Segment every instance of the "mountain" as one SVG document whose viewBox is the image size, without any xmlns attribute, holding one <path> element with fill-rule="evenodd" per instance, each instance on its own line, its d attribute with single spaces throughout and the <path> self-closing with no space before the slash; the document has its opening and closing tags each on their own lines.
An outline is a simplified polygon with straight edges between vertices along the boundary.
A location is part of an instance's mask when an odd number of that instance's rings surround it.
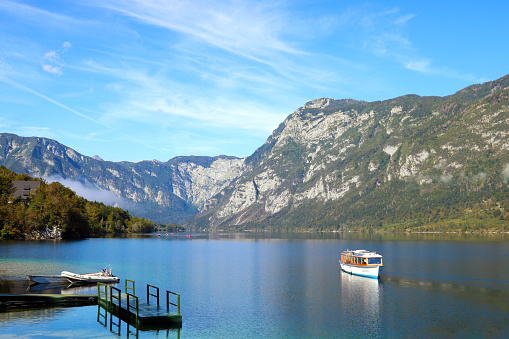
<svg viewBox="0 0 509 339">
<path fill-rule="evenodd" d="M 88 195 L 86 199 L 93 200 L 93 196 L 104 197 L 104 192 L 113 192 L 116 196 L 109 202 L 129 209 L 131 213 L 158 222 L 179 222 L 198 212 L 208 198 L 217 193 L 242 172 L 245 160 L 229 156 L 207 157 L 179 157 L 171 159 L 167 162 L 152 161 L 130 162 L 116 162 L 104 161 L 97 156 L 91 157 L 85 156 L 51 139 L 35 137 L 22 137 L 12 134 L 0 133 L 0 164 L 17 173 L 27 173 L 32 176 L 74 184 L 79 183 L 78 187 Z"/>
<path fill-rule="evenodd" d="M 209 200 L 199 214 L 190 221 L 189 225 L 196 228 L 231 229 L 255 228 L 260 229 L 372 229 L 405 230 L 410 228 L 424 230 L 448 229 L 477 230 L 482 228 L 509 229 L 509 75 L 498 80 L 468 87 L 452 95 L 444 97 L 421 97 L 417 95 L 408 95 L 384 101 L 370 102 L 351 100 L 336 100 L 324 98 L 310 101 L 290 115 L 272 134 L 262 146 L 246 159 L 244 172 L 228 186 Z"/>
<path fill-rule="evenodd" d="M 9 134 L 0 134 L 0 164 L 14 171 L 35 176 L 80 182 L 85 188 L 113 192 L 121 199 L 115 202 L 132 213 L 159 222 L 184 222 L 189 228 L 234 230 L 243 229 L 361 230 L 463 230 L 509 230 L 509 75 L 494 81 L 470 86 L 452 95 L 444 97 L 424 97 L 408 95 L 384 101 L 368 102 L 350 99 L 336 100 L 325 98 L 310 101 L 287 117 L 259 149 L 245 159 L 225 156 L 211 157 L 176 157 L 168 161 L 116 162 L 105 161 L 96 156 L 87 157 L 53 140 L 35 137 L 27 138 Z"/>
</svg>

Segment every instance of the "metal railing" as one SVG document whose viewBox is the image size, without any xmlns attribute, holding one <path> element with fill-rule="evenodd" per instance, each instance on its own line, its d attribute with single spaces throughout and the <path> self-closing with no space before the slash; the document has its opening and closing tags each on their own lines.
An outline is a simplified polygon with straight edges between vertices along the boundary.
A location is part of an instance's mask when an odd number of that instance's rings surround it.
<svg viewBox="0 0 509 339">
<path fill-rule="evenodd" d="M 121 311 L 121 290 L 112 286 L 110 286 L 110 306 L 111 308 L 118 307 L 118 312 L 119 312 L 116 317 L 118 322 L 114 322 L 113 319 L 113 312 L 110 316 L 110 331 L 113 331 L 113 325 L 115 325 L 118 329 L 119 334 L 120 332 L 120 325 L 121 323 L 120 318 L 118 315 Z M 118 305 L 114 304 L 114 300 L 118 300 Z M 117 292 L 117 295 L 114 295 L 114 291 Z"/>
<path fill-rule="evenodd" d="M 166 291 L 166 301 L 167 311 L 169 312 L 170 305 L 176 306 L 177 308 L 177 313 L 180 314 L 180 295 L 176 293 L 170 291 Z M 170 294 L 177 296 L 177 302 L 175 303 L 170 302 Z"/>
<path fill-rule="evenodd" d="M 107 309 L 102 307 L 99 304 L 98 307 L 97 322 L 98 322 L 105 327 L 106 327 L 107 323 L 107 317 L 108 313 Z M 104 311 L 104 314 L 101 312 Z"/>
<path fill-rule="evenodd" d="M 101 283 L 97 283 L 98 289 L 98 301 L 102 304 L 98 307 L 103 307 L 107 312 L 112 313 L 109 320 L 111 332 L 114 326 L 118 329 L 118 334 L 120 334 L 120 318 L 126 322 L 128 326 L 127 333 L 135 334 L 129 330 L 129 326 L 134 326 L 138 331 L 139 322 L 144 320 L 140 315 L 140 301 L 139 297 L 135 295 L 135 281 L 131 280 L 125 279 L 125 294 L 118 288 Z M 149 307 L 145 310 L 146 304 L 150 305 L 150 301 L 155 297 L 157 302 L 157 312 L 160 312 L 160 289 L 155 286 L 147 284 L 146 290 L 147 296 L 146 303 L 142 302 L 142 308 L 141 312 L 143 317 L 145 311 L 153 312 L 153 306 Z M 168 313 L 170 313 L 170 305 L 176 307 L 178 316 L 180 313 L 180 295 L 170 291 L 166 291 L 166 308 Z M 107 321 L 107 315 L 98 314 L 97 321 L 104 325 Z M 127 307 L 122 309 L 122 298 L 124 298 L 124 303 L 127 302 Z M 118 318 L 118 323 L 115 322 L 113 315 Z"/>
<path fill-rule="evenodd" d="M 131 293 L 134 297 L 136 295 L 135 292 L 135 282 L 133 280 L 125 279 L 125 292 L 128 293 L 129 293 L 129 289 L 130 290 L 133 292 Z M 131 283 L 132 286 L 128 286 L 129 284 L 127 283 Z"/>
<path fill-rule="evenodd" d="M 157 305 L 159 308 L 160 303 L 159 302 L 159 288 L 155 286 L 147 284 L 147 303 L 150 304 L 150 296 L 156 297 L 157 299 Z M 155 294 L 154 294 L 150 292 L 150 288 L 154 289 L 158 292 Z"/>
<path fill-rule="evenodd" d="M 110 305 L 115 306 L 118 306 L 119 310 L 121 307 L 121 290 L 115 287 L 111 286 L 110 287 Z M 118 301 L 118 305 L 114 304 L 114 300 L 116 300 Z M 116 291 L 118 295 L 114 295 L 114 291 Z"/>
<path fill-rule="evenodd" d="M 97 285 L 98 291 L 98 299 L 101 300 L 101 299 L 105 301 L 105 303 L 108 299 L 107 285 L 103 283 L 99 283 L 98 281 Z M 104 298 L 102 298 L 102 295 L 104 295 Z M 101 289 L 104 288 L 104 291 Z"/>
<path fill-rule="evenodd" d="M 127 293 L 127 311 L 128 309 L 129 313 L 131 308 L 135 309 L 136 313 L 136 324 L 138 324 L 139 312 L 139 298 L 136 296 L 129 293 Z M 131 301 L 129 300 L 132 298 L 134 298 L 135 302 L 135 306 L 133 305 L 131 305 Z"/>
</svg>

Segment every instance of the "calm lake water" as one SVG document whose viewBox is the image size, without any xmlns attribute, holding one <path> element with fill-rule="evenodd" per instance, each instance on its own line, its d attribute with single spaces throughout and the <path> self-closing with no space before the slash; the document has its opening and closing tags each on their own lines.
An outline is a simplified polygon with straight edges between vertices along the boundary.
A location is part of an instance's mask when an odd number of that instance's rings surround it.
<svg viewBox="0 0 509 339">
<path fill-rule="evenodd" d="M 147 283 L 181 294 L 182 329 L 138 332 L 140 338 L 251 338 L 412 337 L 509 337 L 509 235 L 415 235 L 393 234 L 384 235 L 340 234 L 235 234 L 194 234 L 191 238 L 180 236 L 153 235 L 135 238 L 108 238 L 77 241 L 0 241 L 0 293 L 53 293 L 96 294 L 96 287 L 44 291 L 39 288 L 27 290 L 27 283 L 21 280 L 28 274 L 58 274 L 63 270 L 78 272 L 95 272 L 111 263 L 115 275 L 123 279 L 119 285 L 123 289 L 124 279 L 136 280 L 136 294 L 143 294 Z M 109 323 L 98 317 L 98 306 L 81 307 L 0 313 L 0 338 L 38 338 L 51 337 L 104 338 L 135 337 L 135 333 L 128 333 L 127 323 L 111 330 Z M 385 266 L 379 280 L 352 276 L 341 271 L 338 262 L 340 252 L 348 248 L 372 250 L 383 254 Z"/>
</svg>

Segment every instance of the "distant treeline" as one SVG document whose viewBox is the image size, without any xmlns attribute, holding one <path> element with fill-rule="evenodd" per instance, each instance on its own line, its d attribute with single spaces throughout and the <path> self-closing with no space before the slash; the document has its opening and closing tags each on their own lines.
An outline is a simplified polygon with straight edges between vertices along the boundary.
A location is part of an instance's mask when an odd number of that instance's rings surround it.
<svg viewBox="0 0 509 339">
<path fill-rule="evenodd" d="M 152 221 L 130 215 L 128 211 L 99 202 L 91 202 L 79 196 L 73 191 L 57 182 L 48 183 L 41 179 L 35 179 L 26 174 L 18 174 L 9 170 L 5 166 L 0 166 L 0 238 L 5 239 L 17 239 L 53 237 L 57 233 L 63 238 L 73 239 L 100 236 L 109 233 L 145 233 L 152 232 L 158 227 L 163 227 L 169 229 L 178 229 L 178 225 L 157 225 Z M 30 197 L 28 201 L 13 197 L 14 189 L 11 181 L 33 181 L 36 180 L 41 181 L 41 185 Z"/>
</svg>

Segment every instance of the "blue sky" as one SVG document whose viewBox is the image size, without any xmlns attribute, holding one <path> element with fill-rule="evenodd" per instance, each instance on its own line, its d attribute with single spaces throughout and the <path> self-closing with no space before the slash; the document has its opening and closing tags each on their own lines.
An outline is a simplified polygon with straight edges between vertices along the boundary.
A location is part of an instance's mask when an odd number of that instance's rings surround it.
<svg viewBox="0 0 509 339">
<path fill-rule="evenodd" d="M 337 99 L 348 98 L 370 101 L 389 99 L 406 94 L 447 96 L 471 84 L 494 80 L 509 73 L 509 1 L 393 1 L 373 2 L 351 1 L 215 1 L 153 0 L 21 1 L 1 0 L 0 5 L 0 131 L 21 135 L 52 138 L 88 156 L 98 155 L 110 161 L 166 160 L 178 155 L 231 155 L 242 157 L 252 154 L 287 116 L 310 100 L 325 97 Z"/>
</svg>

